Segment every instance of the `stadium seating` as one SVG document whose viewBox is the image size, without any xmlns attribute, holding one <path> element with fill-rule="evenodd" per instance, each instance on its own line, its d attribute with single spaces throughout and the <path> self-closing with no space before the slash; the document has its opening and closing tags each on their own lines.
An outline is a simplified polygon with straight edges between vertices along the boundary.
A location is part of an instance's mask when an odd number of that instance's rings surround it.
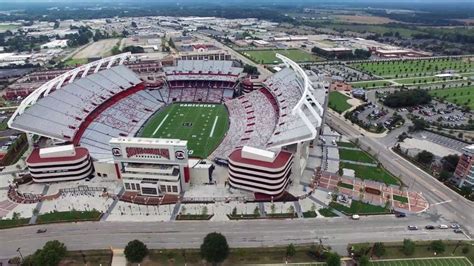
<svg viewBox="0 0 474 266">
<path fill-rule="evenodd" d="M 72 83 L 65 85 L 60 89 L 51 92 L 49 95 L 39 99 L 35 104 L 26 109 L 24 113 L 17 116 L 13 122 L 13 127 L 67 141 L 72 141 L 81 124 L 92 111 L 118 93 L 126 90 L 141 83 L 141 80 L 130 70 L 123 66 L 117 66 L 76 80 Z"/>
<path fill-rule="evenodd" d="M 265 85 L 273 95 L 276 101 L 278 108 L 278 122 L 275 130 L 269 141 L 267 147 L 282 145 L 286 143 L 311 136 L 311 133 L 309 129 L 298 115 L 292 113 L 293 108 L 294 108 L 303 96 L 303 85 L 301 81 L 293 70 L 289 68 L 285 68 L 267 79 L 264 83 Z M 313 116 L 309 115 L 310 112 L 319 112 L 314 106 L 313 102 L 310 110 L 307 106 L 303 106 L 303 112 L 314 126 L 318 123 Z M 314 94 L 315 98 L 324 100 L 324 90 L 315 90 Z M 318 94 L 323 93 L 322 96 Z"/>
<path fill-rule="evenodd" d="M 223 141 L 211 156 L 216 157 L 227 157 L 234 149 L 245 145 L 255 147 L 264 148 L 272 134 L 276 126 L 277 114 L 272 104 L 264 92 L 258 90 L 253 92 L 226 102 L 225 103 L 228 110 L 230 123 L 228 131 Z"/>
<path fill-rule="evenodd" d="M 92 156 L 97 159 L 106 158 L 110 158 L 110 148 L 108 144 L 112 137 L 127 136 L 134 136 L 148 119 L 153 114 L 159 109 L 166 104 L 155 97 L 160 90 L 153 90 L 150 92 L 143 90 L 122 99 L 111 106 L 104 111 L 88 126 L 80 140 L 80 145 L 87 148 Z"/>
</svg>

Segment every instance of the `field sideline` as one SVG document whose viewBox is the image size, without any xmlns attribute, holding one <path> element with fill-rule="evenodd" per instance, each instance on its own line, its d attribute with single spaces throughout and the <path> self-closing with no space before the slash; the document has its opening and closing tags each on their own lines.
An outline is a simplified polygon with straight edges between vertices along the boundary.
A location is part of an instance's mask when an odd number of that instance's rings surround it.
<svg viewBox="0 0 474 266">
<path fill-rule="evenodd" d="M 145 125 L 140 135 L 141 137 L 160 138 L 171 138 L 184 140 L 188 140 L 188 152 L 190 157 L 207 158 L 221 142 L 227 132 L 229 121 L 227 111 L 223 104 L 182 103 L 174 103 L 154 115 Z"/>
</svg>

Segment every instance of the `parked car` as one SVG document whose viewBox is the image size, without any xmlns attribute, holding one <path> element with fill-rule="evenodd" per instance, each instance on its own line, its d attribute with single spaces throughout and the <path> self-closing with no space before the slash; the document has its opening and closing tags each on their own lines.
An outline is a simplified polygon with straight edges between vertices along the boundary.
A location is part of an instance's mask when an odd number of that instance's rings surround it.
<svg viewBox="0 0 474 266">
<path fill-rule="evenodd" d="M 447 229 L 450 227 L 446 226 L 448 225 L 442 224 L 437 227 L 440 229 Z"/>
<path fill-rule="evenodd" d="M 460 227 L 460 225 L 456 223 L 452 223 L 454 224 L 451 224 L 451 228 L 454 229 L 459 229 Z"/>
<path fill-rule="evenodd" d="M 431 225 L 427 225 L 426 224 L 425 229 L 430 230 L 436 229 L 435 228 L 435 226 Z"/>
<path fill-rule="evenodd" d="M 418 230 L 418 227 L 413 225 L 409 225 L 408 228 L 408 230 L 413 230 L 411 231 Z"/>
<path fill-rule="evenodd" d="M 453 232 L 458 233 L 462 233 L 464 232 L 460 229 L 458 228 L 453 230 L 455 231 Z"/>
<path fill-rule="evenodd" d="M 351 218 L 354 220 L 359 220 L 360 218 L 360 216 L 356 214 L 354 214 L 354 216 L 353 214 Z"/>
</svg>

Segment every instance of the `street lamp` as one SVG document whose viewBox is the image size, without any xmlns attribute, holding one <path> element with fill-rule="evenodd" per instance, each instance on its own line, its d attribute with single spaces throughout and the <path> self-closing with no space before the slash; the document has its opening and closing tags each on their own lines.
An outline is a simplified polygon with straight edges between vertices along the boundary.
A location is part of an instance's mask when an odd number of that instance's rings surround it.
<svg viewBox="0 0 474 266">
<path fill-rule="evenodd" d="M 19 253 L 22 263 L 24 259 L 20 250 L 20 246 L 19 248 L 18 246 L 17 251 Z"/>
</svg>

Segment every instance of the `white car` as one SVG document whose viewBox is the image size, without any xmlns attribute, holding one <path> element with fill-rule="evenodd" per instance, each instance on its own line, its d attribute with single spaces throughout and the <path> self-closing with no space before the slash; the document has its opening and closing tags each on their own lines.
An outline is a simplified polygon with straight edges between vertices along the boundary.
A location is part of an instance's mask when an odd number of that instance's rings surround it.
<svg viewBox="0 0 474 266">
<path fill-rule="evenodd" d="M 354 216 L 353 214 L 351 218 L 354 220 L 359 220 L 360 218 L 360 216 L 356 214 L 354 214 Z"/>
<path fill-rule="evenodd" d="M 439 229 L 448 229 L 449 228 L 448 225 L 441 224 L 440 226 L 439 224 Z"/>
</svg>

